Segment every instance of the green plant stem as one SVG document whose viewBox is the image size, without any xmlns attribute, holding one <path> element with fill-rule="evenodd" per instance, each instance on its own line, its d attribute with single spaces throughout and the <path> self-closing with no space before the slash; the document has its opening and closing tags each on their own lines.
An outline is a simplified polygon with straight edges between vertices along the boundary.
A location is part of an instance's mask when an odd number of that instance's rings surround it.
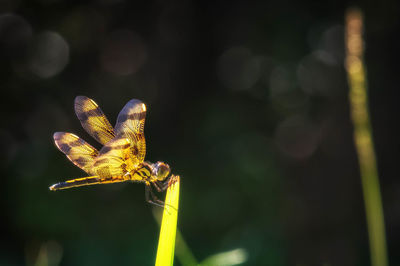
<svg viewBox="0 0 400 266">
<path fill-rule="evenodd" d="M 194 266 L 199 265 L 195 257 L 184 239 L 179 229 L 177 229 L 176 236 L 176 243 L 175 254 L 181 265 L 186 266 Z M 155 208 L 153 213 L 156 220 L 159 225 L 161 225 L 161 213 L 157 211 Z"/>
<path fill-rule="evenodd" d="M 183 266 L 195 266 L 199 264 L 188 246 L 179 230 L 177 230 L 176 241 L 176 255 L 178 259 Z"/>
<path fill-rule="evenodd" d="M 171 180 L 167 192 L 161 225 L 159 241 L 158 245 L 156 261 L 155 266 L 164 266 L 173 265 L 175 245 L 178 212 L 179 194 L 180 179 L 178 175 L 171 178 Z"/>
<path fill-rule="evenodd" d="M 357 9 L 352 9 L 347 12 L 346 21 L 346 67 L 350 89 L 349 96 L 350 102 L 351 116 L 354 128 L 354 140 L 359 162 L 362 185 L 368 230 L 371 256 L 371 264 L 374 266 L 386 266 L 388 263 L 386 246 L 384 217 L 375 154 L 373 144 L 369 114 L 367 105 L 368 103 L 366 73 L 365 66 L 363 62 L 363 42 L 362 38 L 363 22 L 361 11 Z"/>
</svg>

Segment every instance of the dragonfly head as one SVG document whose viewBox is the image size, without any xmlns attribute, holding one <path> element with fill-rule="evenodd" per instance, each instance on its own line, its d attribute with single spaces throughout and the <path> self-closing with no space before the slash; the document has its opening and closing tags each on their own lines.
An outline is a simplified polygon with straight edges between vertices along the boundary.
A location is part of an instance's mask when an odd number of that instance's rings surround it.
<svg viewBox="0 0 400 266">
<path fill-rule="evenodd" d="M 157 162 L 153 165 L 152 174 L 158 181 L 162 181 L 167 178 L 170 173 L 170 168 L 168 164 L 161 162 Z"/>
</svg>

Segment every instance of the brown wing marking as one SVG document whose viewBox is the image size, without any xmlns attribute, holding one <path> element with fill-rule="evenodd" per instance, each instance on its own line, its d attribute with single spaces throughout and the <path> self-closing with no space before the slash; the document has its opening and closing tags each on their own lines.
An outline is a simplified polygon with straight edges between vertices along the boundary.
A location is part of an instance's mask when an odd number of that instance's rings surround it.
<svg viewBox="0 0 400 266">
<path fill-rule="evenodd" d="M 85 96 L 77 96 L 75 99 L 75 112 L 77 116 L 80 121 L 83 128 L 95 139 L 100 143 L 104 145 L 115 137 L 114 130 L 106 117 L 98 105 L 91 99 Z"/>
<path fill-rule="evenodd" d="M 115 128 L 115 132 L 117 136 L 121 137 L 125 137 L 129 139 L 131 146 L 131 156 L 134 166 L 138 167 L 144 160 L 146 152 L 146 146 L 144 134 L 144 128 L 146 113 L 146 106 L 141 100 L 133 99 L 128 102 L 120 112 L 118 116 L 117 121 Z"/>
<path fill-rule="evenodd" d="M 93 164 L 94 172 L 101 178 L 110 178 L 118 176 L 124 176 L 127 172 L 132 171 L 134 167 L 130 157 L 130 149 L 131 145 L 128 138 L 123 137 L 121 138 L 116 138 L 107 143 L 100 151 Z"/>
<path fill-rule="evenodd" d="M 77 136 L 71 133 L 61 132 L 56 132 L 53 136 L 56 145 L 59 150 L 65 154 L 70 161 L 83 170 L 89 174 L 92 174 L 92 165 L 96 157 L 99 153 L 97 150 L 85 141 Z"/>
</svg>

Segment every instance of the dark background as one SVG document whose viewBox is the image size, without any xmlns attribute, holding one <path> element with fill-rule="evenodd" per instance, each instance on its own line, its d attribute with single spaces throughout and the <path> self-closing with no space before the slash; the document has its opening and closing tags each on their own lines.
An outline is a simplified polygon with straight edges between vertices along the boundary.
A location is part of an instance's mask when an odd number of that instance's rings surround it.
<svg viewBox="0 0 400 266">
<path fill-rule="evenodd" d="M 150 265 L 154 263 L 159 230 L 152 214 L 153 207 L 145 202 L 143 185 L 127 183 L 50 192 L 47 186 L 60 181 L 85 175 L 57 150 L 51 137 L 54 131 L 74 132 L 95 146 L 95 141 L 84 132 L 72 108 L 76 95 L 86 95 L 98 103 L 113 125 L 120 110 L 132 97 L 144 100 L 148 109 L 145 129 L 148 161 L 166 161 L 182 177 L 179 219 L 179 228 L 196 258 L 201 260 L 212 254 L 243 247 L 248 253 L 247 265 L 369 265 L 368 238 L 358 165 L 353 142 L 347 95 L 348 89 L 344 64 L 344 18 L 346 9 L 357 4 L 334 1 L 141 1 L 101 0 L 88 2 L 53 0 L 17 1 L 0 1 L 0 108 L 1 112 L 0 139 L 0 265 L 33 265 L 44 248 L 63 265 Z M 400 181 L 398 173 L 400 146 L 398 125 L 399 69 L 399 4 L 396 0 L 367 1 L 357 5 L 364 11 L 366 56 L 369 84 L 370 110 L 382 192 L 390 265 L 400 265 Z"/>
</svg>

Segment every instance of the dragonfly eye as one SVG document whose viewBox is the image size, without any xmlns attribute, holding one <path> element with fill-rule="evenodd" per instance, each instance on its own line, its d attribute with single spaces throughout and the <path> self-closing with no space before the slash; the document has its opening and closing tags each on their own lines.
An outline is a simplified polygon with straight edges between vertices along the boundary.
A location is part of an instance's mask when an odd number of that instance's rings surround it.
<svg viewBox="0 0 400 266">
<path fill-rule="evenodd" d="M 170 173 L 170 169 L 169 165 L 162 162 L 157 162 L 154 167 L 153 170 L 153 174 L 156 178 L 156 179 L 161 181 L 165 179 Z"/>
</svg>

